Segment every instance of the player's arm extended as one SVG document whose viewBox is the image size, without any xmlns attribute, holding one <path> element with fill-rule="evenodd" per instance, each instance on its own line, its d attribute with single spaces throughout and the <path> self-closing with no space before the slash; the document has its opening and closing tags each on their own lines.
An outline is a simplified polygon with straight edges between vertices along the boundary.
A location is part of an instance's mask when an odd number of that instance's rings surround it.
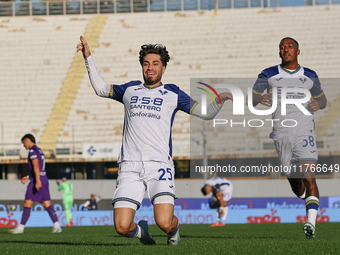
<svg viewBox="0 0 340 255">
<path fill-rule="evenodd" d="M 109 97 L 110 89 L 110 85 L 106 83 L 100 75 L 96 67 L 93 59 L 92 56 L 89 56 L 89 57 L 85 59 L 85 63 L 87 71 L 89 76 L 90 82 L 96 94 L 97 95 L 101 97 Z"/>
<path fill-rule="evenodd" d="M 97 95 L 101 97 L 108 97 L 109 95 L 110 89 L 110 85 L 105 83 L 105 82 L 100 75 L 96 67 L 92 57 L 91 52 L 86 40 L 83 36 L 80 36 L 80 40 L 81 42 L 77 44 L 77 52 L 81 51 L 85 60 L 85 63 L 91 84 Z"/>
<path fill-rule="evenodd" d="M 42 186 L 40 179 L 40 173 L 39 160 L 36 158 L 32 160 L 33 169 L 35 174 L 36 183 L 35 186 L 38 191 Z"/>
<path fill-rule="evenodd" d="M 197 104 L 191 114 L 194 116 L 198 117 L 205 120 L 212 120 L 218 113 L 221 110 L 222 106 L 217 98 L 215 100 L 217 104 L 216 106 L 214 102 L 210 103 L 207 108 L 207 113 L 206 115 L 202 115 L 200 107 L 197 107 Z M 223 105 L 224 103 L 224 102 L 230 99 L 233 100 L 232 94 L 228 92 L 225 92 L 220 94 L 220 98 L 221 98 Z"/>
</svg>

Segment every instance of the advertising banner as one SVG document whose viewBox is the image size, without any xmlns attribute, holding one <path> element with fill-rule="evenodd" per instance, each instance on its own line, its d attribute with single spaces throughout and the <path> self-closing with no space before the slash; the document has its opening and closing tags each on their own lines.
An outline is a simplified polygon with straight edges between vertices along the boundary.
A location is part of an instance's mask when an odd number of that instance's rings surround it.
<svg viewBox="0 0 340 255">
<path fill-rule="evenodd" d="M 117 158 L 119 154 L 120 150 L 120 144 L 118 143 L 97 143 L 93 144 L 85 143 L 84 142 L 83 147 L 82 157 L 86 159 L 103 158 Z"/>
<path fill-rule="evenodd" d="M 305 211 L 301 209 L 258 209 L 236 210 L 230 210 L 225 224 L 266 223 L 301 223 L 306 221 Z M 72 212 L 74 224 L 74 226 L 98 226 L 113 225 L 113 210 L 108 210 L 106 211 L 78 211 Z M 180 224 L 213 224 L 216 220 L 216 210 L 212 209 L 204 209 L 202 210 L 175 210 L 174 214 L 178 217 Z M 52 227 L 53 225 L 51 219 L 46 211 L 39 211 L 37 212 L 32 212 L 30 217 L 26 225 L 28 227 Z M 0 211 L 0 227 L 11 228 L 18 226 L 20 223 L 22 212 L 15 211 L 13 212 L 6 212 Z M 320 208 L 317 222 L 340 222 L 340 216 L 339 209 L 333 208 Z M 142 219 L 147 220 L 149 224 L 155 224 L 153 214 L 153 210 L 137 210 L 135 217 L 135 223 Z M 64 211 L 61 211 L 57 213 L 61 226 L 65 226 L 67 224 Z"/>
</svg>

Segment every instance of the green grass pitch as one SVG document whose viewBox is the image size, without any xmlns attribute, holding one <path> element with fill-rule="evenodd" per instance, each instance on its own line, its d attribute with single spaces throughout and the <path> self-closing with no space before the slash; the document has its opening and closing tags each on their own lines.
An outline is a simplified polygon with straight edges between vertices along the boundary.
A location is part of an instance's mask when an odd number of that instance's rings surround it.
<svg viewBox="0 0 340 255">
<path fill-rule="evenodd" d="M 50 234 L 51 228 L 26 228 L 24 234 L 12 235 L 8 233 L 6 228 L 0 228 L 0 254 L 26 254 L 73 254 L 132 254 L 136 255 L 143 254 L 177 254 L 181 255 L 190 254 L 305 254 L 340 254 L 340 223 L 317 223 L 316 239 L 306 239 L 302 229 L 303 225 L 299 223 L 292 224 L 230 224 L 223 227 L 211 227 L 207 225 L 180 225 L 181 246 L 166 246 L 166 236 L 157 226 L 151 225 L 149 229 L 157 244 L 156 246 L 143 246 L 137 238 L 129 239 L 118 235 L 113 226 L 77 227 L 64 227 L 61 234 Z"/>
</svg>

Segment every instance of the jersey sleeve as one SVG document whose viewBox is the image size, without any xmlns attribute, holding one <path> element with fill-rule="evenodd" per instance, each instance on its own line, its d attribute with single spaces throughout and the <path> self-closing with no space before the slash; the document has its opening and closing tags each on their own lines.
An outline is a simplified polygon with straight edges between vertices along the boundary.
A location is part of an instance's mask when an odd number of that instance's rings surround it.
<svg viewBox="0 0 340 255">
<path fill-rule="evenodd" d="M 253 93 L 257 94 L 262 95 L 263 92 L 267 89 L 268 89 L 268 78 L 266 73 L 264 69 L 258 76 L 258 77 L 253 87 Z"/>
<path fill-rule="evenodd" d="M 178 109 L 183 111 L 189 114 L 194 110 L 198 103 L 196 102 L 198 101 L 193 100 L 191 97 L 181 90 L 179 88 L 178 95 Z"/>
<path fill-rule="evenodd" d="M 108 97 L 109 93 L 110 85 L 106 83 L 100 75 L 97 69 L 93 59 L 92 56 L 89 56 L 89 57 L 85 59 L 85 65 L 87 70 L 91 85 L 93 88 L 96 94 L 97 95 L 101 97 Z"/>
<path fill-rule="evenodd" d="M 38 151 L 34 149 L 30 149 L 29 153 L 29 157 L 31 161 L 37 158 L 38 158 Z"/>
<path fill-rule="evenodd" d="M 221 189 L 219 184 L 216 184 L 216 185 L 212 187 L 212 191 L 214 195 L 216 195 L 221 192 Z"/>
<path fill-rule="evenodd" d="M 321 84 L 318 76 L 315 71 L 311 70 L 307 68 L 303 68 L 305 69 L 305 75 L 307 76 L 313 81 L 313 85 L 311 89 L 310 88 L 311 95 L 315 98 L 321 97 L 323 94 L 324 93 L 322 87 L 321 89 Z"/>
<path fill-rule="evenodd" d="M 112 84 L 110 87 L 109 97 L 113 99 L 122 103 L 123 103 L 123 97 L 125 92 L 128 87 L 138 85 L 142 83 L 139 81 L 132 81 L 122 85 L 116 85 Z"/>
<path fill-rule="evenodd" d="M 279 66 L 277 65 L 278 66 L 273 66 L 265 69 L 259 74 L 257 79 L 253 87 L 253 93 L 256 94 L 262 95 L 263 92 L 267 89 L 268 92 L 269 86 L 268 79 L 278 74 L 279 72 Z"/>
</svg>

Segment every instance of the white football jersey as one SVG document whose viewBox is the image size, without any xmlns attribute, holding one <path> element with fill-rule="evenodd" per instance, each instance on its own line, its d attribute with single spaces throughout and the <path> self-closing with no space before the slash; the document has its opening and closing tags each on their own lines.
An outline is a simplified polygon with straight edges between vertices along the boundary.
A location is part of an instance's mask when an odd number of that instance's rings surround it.
<svg viewBox="0 0 340 255">
<path fill-rule="evenodd" d="M 123 137 L 121 152 L 119 158 L 118 163 L 125 161 L 157 161 L 166 163 L 171 161 L 172 151 L 171 133 L 176 112 L 181 110 L 189 114 L 197 103 L 175 85 L 171 84 L 162 85 L 154 88 L 148 88 L 140 81 L 132 81 L 122 85 L 111 85 L 109 97 L 124 104 L 125 111 Z"/>
<path fill-rule="evenodd" d="M 278 102 L 276 110 L 272 113 L 273 123 L 273 130 L 269 137 L 275 140 L 279 140 L 286 137 L 306 135 L 311 134 L 315 134 L 314 127 L 314 121 L 313 112 L 309 111 L 311 115 L 306 115 L 294 104 L 287 104 L 286 109 L 286 115 L 283 115 L 281 111 L 281 88 L 301 88 L 309 90 L 314 98 L 321 97 L 323 93 L 318 76 L 314 71 L 300 66 L 297 70 L 293 71 L 288 70 L 278 65 L 265 69 L 260 73 L 252 91 L 256 94 L 262 94 L 267 88 L 267 93 L 272 93 L 272 89 L 277 87 L 278 97 Z M 289 92 L 286 97 L 288 99 L 301 98 L 305 97 L 305 93 Z M 306 107 L 309 102 L 302 104 Z"/>
<path fill-rule="evenodd" d="M 223 200 L 225 201 L 229 201 L 231 198 L 233 190 L 233 185 L 230 181 L 225 178 L 219 177 L 214 177 L 205 181 L 204 185 L 208 185 L 212 187 L 214 189 L 220 190 L 222 192 Z"/>
</svg>

